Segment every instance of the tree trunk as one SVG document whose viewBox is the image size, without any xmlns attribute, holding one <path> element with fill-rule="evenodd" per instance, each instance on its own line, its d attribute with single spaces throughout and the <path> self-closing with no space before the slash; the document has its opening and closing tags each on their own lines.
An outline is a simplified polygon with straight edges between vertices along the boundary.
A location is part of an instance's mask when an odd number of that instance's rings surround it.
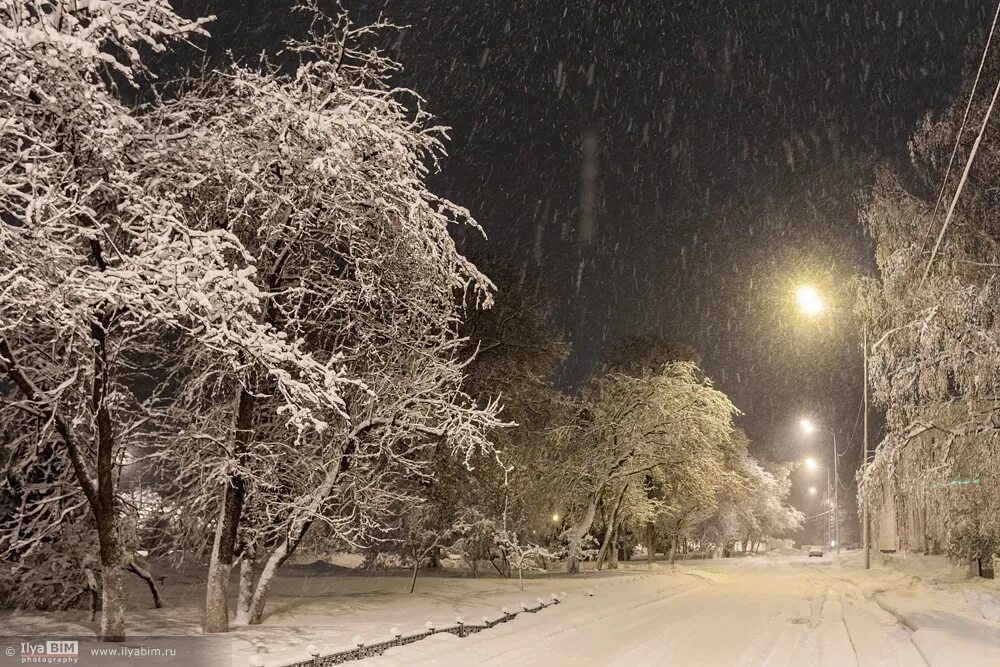
<svg viewBox="0 0 1000 667">
<path fill-rule="evenodd" d="M 92 336 L 95 342 L 93 405 L 97 429 L 97 503 L 95 513 L 102 570 L 102 608 L 100 634 L 103 641 L 125 641 L 125 616 L 126 594 L 124 586 L 124 574 L 125 560 L 117 531 L 117 514 L 114 481 L 115 464 L 114 459 L 115 439 L 111 414 L 108 405 L 108 369 L 106 336 L 111 317 L 105 314 L 91 324 Z"/>
<path fill-rule="evenodd" d="M 254 576 L 256 565 L 256 548 L 252 545 L 248 545 L 241 556 L 238 598 L 236 617 L 236 622 L 240 624 L 246 624 L 250 619 L 254 588 Z"/>
<path fill-rule="evenodd" d="M 248 606 L 243 615 L 239 615 L 236 620 L 239 624 L 257 625 L 262 623 L 265 606 L 273 582 L 278 570 L 294 552 L 311 523 L 303 519 L 293 523 L 294 530 L 270 553 L 258 579 Z"/>
<path fill-rule="evenodd" d="M 100 586 L 97 581 L 96 577 L 91 569 L 85 567 L 84 571 L 87 581 L 87 590 L 89 594 L 90 608 L 90 621 L 94 622 L 101 607 L 101 595 Z"/>
<path fill-rule="evenodd" d="M 669 561 L 671 565 L 675 565 L 678 542 L 678 535 L 675 531 L 672 537 L 671 542 L 669 553 Z"/>
<path fill-rule="evenodd" d="M 509 578 L 509 575 L 505 573 L 501 567 L 497 565 L 496 561 L 496 557 L 491 555 L 489 562 L 492 564 L 494 568 L 502 578 Z"/>
<path fill-rule="evenodd" d="M 164 605 L 157 586 L 156 582 L 151 573 L 148 569 L 140 564 L 132 557 L 128 563 L 128 569 L 136 575 L 145 581 L 150 591 L 154 603 L 154 607 L 158 609 L 163 607 Z"/>
<path fill-rule="evenodd" d="M 612 542 L 608 558 L 608 569 L 618 569 L 619 552 L 617 543 L 619 539 L 620 524 L 615 526 L 615 531 L 612 537 Z"/>
<path fill-rule="evenodd" d="M 593 494 L 588 504 L 586 511 L 581 519 L 569 532 L 569 556 L 567 562 L 567 572 L 571 574 L 579 573 L 580 569 L 580 560 L 582 556 L 582 542 L 583 538 L 589 531 L 596 514 L 597 504 L 604 486 Z"/>
<path fill-rule="evenodd" d="M 498 572 L 503 578 L 507 579 L 511 578 L 512 572 L 512 566 L 510 561 L 507 556 L 507 555 L 501 548 L 499 556 L 500 558 L 501 566 L 497 566 L 494 557 L 490 558 Z"/>
<path fill-rule="evenodd" d="M 624 496 L 628 488 L 628 484 L 625 484 L 622 489 L 610 516 L 607 518 L 605 536 L 599 551 L 596 564 L 596 570 L 600 570 L 606 558 L 614 536 L 620 508 L 622 504 Z"/>
<path fill-rule="evenodd" d="M 264 610 L 271 586 L 279 568 L 292 556 L 312 524 L 312 517 L 329 495 L 339 476 L 335 473 L 329 473 L 323 485 L 315 491 L 307 506 L 289 521 L 286 536 L 270 554 L 258 579 L 246 614 L 238 618 L 238 622 L 251 625 L 256 625 L 262 623 Z"/>
<path fill-rule="evenodd" d="M 413 558 L 413 571 L 411 580 L 409 593 L 411 594 L 414 593 L 416 580 L 418 575 L 419 565 L 420 560 L 415 550 L 414 549 Z"/>
<path fill-rule="evenodd" d="M 124 584 L 124 570 L 121 557 L 120 550 L 117 546 L 105 544 L 101 546 L 102 578 L 102 605 L 100 631 L 101 641 L 120 642 L 125 640 L 125 616 L 126 594 Z"/>
<path fill-rule="evenodd" d="M 580 571 L 580 555 L 572 553 L 572 545 L 571 548 L 571 552 L 567 560 L 567 574 L 578 574 Z"/>
<path fill-rule="evenodd" d="M 648 563 L 651 564 L 655 561 L 655 524 L 651 523 L 648 524 L 646 529 L 647 555 Z"/>
<path fill-rule="evenodd" d="M 270 554 L 263 568 L 251 595 L 249 601 L 237 616 L 236 623 L 243 625 L 257 625 L 262 623 L 266 601 L 275 577 L 280 566 L 291 555 L 287 552 L 288 542 L 284 541 Z"/>
<path fill-rule="evenodd" d="M 116 531 L 113 495 L 107 483 L 99 486 L 99 492 L 102 498 L 102 507 L 97 516 L 97 526 L 101 567 L 101 613 L 100 638 L 104 641 L 120 642 L 125 640 L 125 616 L 126 594 L 124 583 L 125 558 Z"/>
<path fill-rule="evenodd" d="M 208 633 L 218 633 L 227 632 L 229 628 L 228 607 L 228 587 L 234 555 L 239 519 L 241 515 L 244 491 L 242 479 L 235 476 L 222 488 L 220 514 L 216 527 L 215 538 L 207 575 L 205 615 L 203 621 L 203 632 Z"/>
<path fill-rule="evenodd" d="M 120 642 L 125 640 L 125 616 L 126 594 L 124 584 L 124 557 L 116 531 L 113 509 L 109 511 L 102 508 L 97 517 L 97 526 L 101 567 L 101 611 L 100 638 L 104 641 Z M 98 489 L 103 501 L 113 505 L 106 487 Z"/>
<path fill-rule="evenodd" d="M 259 577 L 247 612 L 236 620 L 252 626 L 262 622 L 264 609 L 271 586 L 278 570 L 294 553 L 312 524 L 313 517 L 319 512 L 323 504 L 330 496 L 347 467 L 346 459 L 352 447 L 344 449 L 341 455 L 328 470 L 322 484 L 302 499 L 304 506 L 288 519 L 284 538 L 270 554 Z M 361 432 L 356 430 L 355 436 Z"/>
<path fill-rule="evenodd" d="M 204 633 L 216 633 L 227 632 L 229 628 L 228 607 L 228 586 L 236 548 L 239 524 L 242 514 L 245 490 L 243 478 L 234 474 L 223 486 L 220 493 L 220 513 L 216 528 L 206 586 L 206 599 L 203 629 Z M 245 389 L 241 389 L 237 411 L 234 455 L 239 458 L 248 449 L 254 403 L 254 396 Z"/>
</svg>

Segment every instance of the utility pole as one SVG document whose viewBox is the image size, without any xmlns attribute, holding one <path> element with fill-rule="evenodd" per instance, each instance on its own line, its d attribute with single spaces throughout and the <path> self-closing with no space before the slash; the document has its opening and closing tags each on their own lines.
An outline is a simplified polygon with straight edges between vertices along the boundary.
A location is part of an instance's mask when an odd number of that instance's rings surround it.
<svg viewBox="0 0 1000 667">
<path fill-rule="evenodd" d="M 841 553 L 841 543 L 839 529 L 839 489 L 840 485 L 839 481 L 838 464 L 838 460 L 839 456 L 837 446 L 835 432 L 831 427 L 830 431 L 833 438 L 834 478 L 834 493 L 835 533 L 834 539 L 836 543 L 837 554 Z"/>
<path fill-rule="evenodd" d="M 828 465 L 826 465 L 827 483 L 827 494 L 826 498 L 827 510 L 827 518 L 826 522 L 827 528 L 827 535 L 826 544 L 829 545 L 834 538 L 833 535 L 834 528 L 833 527 L 834 518 L 833 509 L 833 499 L 832 494 L 833 488 L 830 481 L 830 469 Z"/>
<path fill-rule="evenodd" d="M 864 366 L 863 375 L 864 386 L 863 391 L 863 450 L 862 473 L 862 485 L 867 483 L 867 471 L 869 455 L 869 423 L 868 376 L 868 332 L 867 321 L 863 321 L 863 362 Z M 870 525 L 868 492 L 866 488 L 862 500 L 862 514 L 863 560 L 865 569 L 870 569 Z"/>
</svg>

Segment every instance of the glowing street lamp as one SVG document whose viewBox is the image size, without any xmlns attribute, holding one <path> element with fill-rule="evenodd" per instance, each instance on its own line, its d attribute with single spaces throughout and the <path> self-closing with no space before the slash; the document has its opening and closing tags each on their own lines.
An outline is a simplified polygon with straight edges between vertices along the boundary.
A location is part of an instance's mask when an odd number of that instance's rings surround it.
<svg viewBox="0 0 1000 667">
<path fill-rule="evenodd" d="M 816 428 L 814 424 L 808 419 L 800 419 L 800 425 L 803 431 L 808 434 L 815 432 Z"/>
<path fill-rule="evenodd" d="M 796 291 L 796 298 L 801 312 L 805 315 L 811 317 L 819 315 L 824 310 L 824 304 L 817 290 L 812 285 L 802 285 Z"/>
<path fill-rule="evenodd" d="M 557 523 L 560 519 L 560 515 L 557 513 L 553 513 L 551 518 L 554 523 Z"/>
<path fill-rule="evenodd" d="M 810 457 L 804 460 L 805 465 L 810 471 L 814 471 L 819 467 L 817 462 L 814 458 Z"/>
<path fill-rule="evenodd" d="M 808 491 L 810 495 L 816 496 L 815 495 L 817 494 L 817 490 L 816 487 L 809 487 Z"/>
</svg>

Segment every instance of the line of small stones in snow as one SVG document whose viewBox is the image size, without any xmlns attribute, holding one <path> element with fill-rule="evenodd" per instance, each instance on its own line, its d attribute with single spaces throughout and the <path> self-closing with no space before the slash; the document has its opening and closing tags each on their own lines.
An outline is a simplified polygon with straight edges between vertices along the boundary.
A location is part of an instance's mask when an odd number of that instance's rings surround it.
<svg viewBox="0 0 1000 667">
<path fill-rule="evenodd" d="M 560 604 L 567 594 L 562 592 L 558 595 L 552 594 L 551 599 L 536 598 L 536 607 L 522 602 L 520 611 L 511 611 L 505 607 L 501 609 L 502 616 L 493 619 L 483 616 L 481 624 L 466 624 L 461 617 L 457 618 L 454 625 L 438 628 L 431 620 L 425 623 L 425 630 L 405 635 L 396 627 L 390 629 L 393 639 L 367 645 L 361 636 L 354 637 L 354 648 L 342 650 L 322 657 L 316 647 L 309 647 L 310 659 L 287 664 L 283 667 L 325 667 L 381 655 L 390 648 L 414 643 L 437 633 L 450 633 L 462 638 L 510 621 L 523 613 L 536 613 L 547 607 Z M 260 656 L 254 656 L 250 662 L 251 667 L 263 667 L 264 663 Z M 591 589 L 584 593 L 589 596 L 595 595 Z"/>
</svg>

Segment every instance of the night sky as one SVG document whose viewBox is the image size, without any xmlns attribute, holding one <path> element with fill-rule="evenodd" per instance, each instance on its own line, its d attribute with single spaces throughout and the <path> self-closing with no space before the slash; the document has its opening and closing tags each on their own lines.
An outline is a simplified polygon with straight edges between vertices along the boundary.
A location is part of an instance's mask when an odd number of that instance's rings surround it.
<svg viewBox="0 0 1000 667">
<path fill-rule="evenodd" d="M 905 167 L 908 137 L 923 114 L 940 109 L 956 96 L 969 49 L 980 49 L 994 3 L 968 0 L 740 0 L 650 1 L 546 0 L 346 0 L 345 5 L 360 22 L 381 15 L 408 28 L 385 35 L 383 46 L 404 66 L 397 83 L 417 90 L 442 122 L 453 127 L 448 159 L 437 177 L 437 190 L 471 209 L 490 237 L 488 244 L 469 242 L 466 250 L 475 257 L 485 251 L 540 274 L 557 294 L 558 320 L 575 348 L 560 382 L 574 387 L 599 363 L 605 351 L 623 336 L 651 333 L 690 344 L 702 354 L 705 369 L 746 415 L 739 420 L 765 457 L 795 459 L 811 448 L 795 426 L 805 413 L 836 428 L 841 445 L 853 447 L 842 460 L 850 475 L 860 458 L 861 345 L 850 307 L 850 277 L 872 271 L 871 249 L 857 221 L 859 198 L 876 164 Z M 208 51 L 233 50 L 240 55 L 273 48 L 296 27 L 285 0 L 188 0 L 178 4 L 186 14 L 207 10 L 219 15 Z M 592 239 L 580 232 L 582 136 L 597 136 L 598 203 Z M 805 279 L 834 299 L 834 310 L 815 322 L 801 322 L 790 297 L 794 284 Z"/>
</svg>

